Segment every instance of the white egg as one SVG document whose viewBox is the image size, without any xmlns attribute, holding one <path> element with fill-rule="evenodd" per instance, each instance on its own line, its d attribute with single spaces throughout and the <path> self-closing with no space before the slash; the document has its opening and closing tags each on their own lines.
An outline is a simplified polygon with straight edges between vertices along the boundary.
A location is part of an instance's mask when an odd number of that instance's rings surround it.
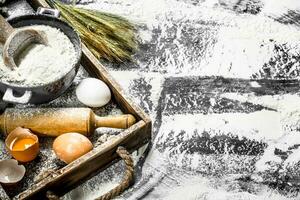
<svg viewBox="0 0 300 200">
<path fill-rule="evenodd" d="M 87 78 L 81 81 L 81 82 L 76 89 L 76 95 L 79 101 L 86 105 L 90 107 L 101 107 L 107 104 L 111 99 L 111 93 L 109 87 L 102 81 L 98 79 L 92 78 Z"/>
</svg>

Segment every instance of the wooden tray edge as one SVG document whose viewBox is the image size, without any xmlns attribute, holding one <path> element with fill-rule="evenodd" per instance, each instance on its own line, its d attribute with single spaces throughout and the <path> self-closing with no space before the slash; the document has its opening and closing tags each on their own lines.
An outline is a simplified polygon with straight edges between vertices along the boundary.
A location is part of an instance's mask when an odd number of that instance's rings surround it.
<svg viewBox="0 0 300 200">
<path fill-rule="evenodd" d="M 47 190 L 51 190 L 57 194 L 62 195 L 66 193 L 80 184 L 84 181 L 92 177 L 98 173 L 102 171 L 114 163 L 119 159 L 116 153 L 116 149 L 120 146 L 124 146 L 129 152 L 132 152 L 143 145 L 149 142 L 150 137 L 148 133 L 152 133 L 148 130 L 149 126 L 141 120 L 130 128 L 120 133 L 122 136 L 116 140 L 109 144 L 105 144 L 100 146 L 72 163 L 57 171 L 51 174 L 34 185 L 30 188 L 16 196 L 14 199 L 18 199 L 22 200 L 29 199 L 43 199 L 45 194 Z"/>
</svg>

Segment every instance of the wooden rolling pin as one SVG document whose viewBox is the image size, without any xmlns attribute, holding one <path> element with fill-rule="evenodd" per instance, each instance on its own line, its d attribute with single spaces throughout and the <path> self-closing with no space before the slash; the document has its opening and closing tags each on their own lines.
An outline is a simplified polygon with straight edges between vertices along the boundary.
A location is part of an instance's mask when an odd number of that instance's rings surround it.
<svg viewBox="0 0 300 200">
<path fill-rule="evenodd" d="M 133 115 L 128 114 L 110 117 L 100 117 L 94 114 L 92 110 L 88 108 L 29 108 L 23 109 L 7 108 L 4 113 L 0 117 L 0 131 L 5 134 L 8 134 L 17 127 L 21 127 L 28 128 L 33 132 L 39 136 L 51 136 L 55 137 L 65 133 L 71 132 L 75 132 L 80 133 L 84 135 L 88 135 L 94 132 L 95 129 L 99 127 L 106 127 L 126 129 L 135 123 L 135 119 Z"/>
</svg>

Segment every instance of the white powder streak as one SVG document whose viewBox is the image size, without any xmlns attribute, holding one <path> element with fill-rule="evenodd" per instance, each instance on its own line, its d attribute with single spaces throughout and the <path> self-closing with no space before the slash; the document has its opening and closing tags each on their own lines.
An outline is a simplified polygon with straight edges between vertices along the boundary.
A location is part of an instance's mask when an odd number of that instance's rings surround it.
<svg viewBox="0 0 300 200">
<path fill-rule="evenodd" d="M 225 94 L 221 94 L 221 97 L 239 101 L 242 102 L 246 102 L 255 104 L 263 106 L 269 108 L 277 110 L 280 117 L 280 121 L 283 133 L 288 133 L 292 131 L 297 131 L 300 127 L 300 98 L 297 94 L 271 95 L 257 96 L 253 93 L 244 94 L 228 93 L 223 93 Z"/>
<path fill-rule="evenodd" d="M 216 179 L 210 178 L 212 179 L 205 178 L 198 175 L 197 177 L 189 175 L 191 176 L 185 178 L 181 178 L 180 185 L 165 186 L 163 185 L 156 189 L 153 193 L 153 197 L 159 196 L 159 199 L 170 200 L 184 199 L 199 200 L 242 200 L 270 200 L 268 199 L 277 200 L 296 200 L 296 198 L 287 198 L 281 195 L 274 190 L 270 189 L 266 186 L 262 185 L 252 186 L 256 187 L 257 193 L 252 193 L 243 191 L 240 187 L 241 187 L 234 178 L 234 176 L 232 180 L 227 178 Z M 145 198 L 150 200 L 151 198 Z"/>
<path fill-rule="evenodd" d="M 122 0 L 112 0 L 108 2 L 96 1 L 84 7 L 98 10 L 111 12 L 125 16 L 138 24 L 147 24 L 147 30 L 140 36 L 147 42 L 153 35 L 152 29 L 157 29 L 161 32 L 156 40 L 156 49 L 163 52 L 151 60 L 151 69 L 174 76 L 191 75 L 189 74 L 204 76 L 208 75 L 241 78 L 250 78 L 253 74 L 257 73 L 262 69 L 263 65 L 276 56 L 274 52 L 275 45 L 280 45 L 285 44 L 289 55 L 297 55 L 300 49 L 300 29 L 295 26 L 282 24 L 274 20 L 268 16 L 267 10 L 277 11 L 270 5 L 277 4 L 280 0 L 266 1 L 265 10 L 257 15 L 245 14 L 238 14 L 230 10 L 225 9 L 216 1 L 207 0 L 193 6 L 189 1 L 159 0 L 154 3 L 150 0 L 136 1 L 130 0 L 126 1 L 126 6 Z M 198 36 L 200 41 L 199 46 L 193 46 L 182 44 L 182 38 L 189 40 L 196 40 L 197 36 L 186 36 L 186 29 L 191 27 L 199 34 Z M 200 56 L 192 57 L 188 53 L 191 48 L 204 53 Z M 173 38 L 169 35 L 174 35 L 175 39 L 173 40 L 171 48 L 165 48 L 165 40 Z M 233 4 L 237 2 L 236 0 L 225 2 Z M 165 57 L 163 64 L 159 57 Z M 295 64 L 294 68 L 299 68 L 299 64 Z M 286 3 L 291 7 L 292 3 Z M 198 22 L 203 20 L 203 24 Z M 185 22 L 185 27 L 181 22 Z M 176 25 L 176 29 L 171 29 Z M 283 68 L 285 66 L 275 66 Z"/>
<path fill-rule="evenodd" d="M 205 131 L 209 132 L 212 136 L 218 132 L 221 134 L 231 134 L 235 136 L 244 137 L 251 140 L 252 139 L 258 141 L 264 140 L 263 141 L 276 139 L 282 136 L 281 126 L 280 121 L 280 115 L 274 111 L 263 110 L 247 114 L 245 113 L 232 113 L 212 114 L 206 115 L 202 114 L 186 115 L 176 115 L 169 117 L 164 117 L 162 125 L 161 130 L 171 130 L 179 134 L 181 130 L 185 130 L 184 139 L 189 139 L 195 134 L 194 129 L 201 133 Z M 162 141 L 168 140 L 169 135 L 165 133 L 159 140 L 164 140 Z M 212 129 L 215 132 L 211 132 Z"/>
<path fill-rule="evenodd" d="M 261 11 L 263 15 L 264 14 L 270 16 L 279 16 L 285 14 L 290 10 L 299 10 L 300 8 L 300 1 L 296 0 L 263 0 L 261 1 L 265 4 L 264 5 Z"/>
<path fill-rule="evenodd" d="M 274 95 L 256 96 L 252 93 L 245 94 L 227 93 L 223 93 L 221 97 L 240 101 L 241 102 L 246 102 L 260 105 L 271 108 L 277 110 L 280 117 L 280 122 L 278 123 L 281 127 L 282 136 L 269 142 L 268 147 L 264 152 L 261 158 L 256 162 L 255 166 L 257 172 L 273 172 L 277 171 L 280 166 L 282 171 L 286 171 L 290 167 L 294 166 L 300 162 L 300 147 L 293 150 L 288 149 L 294 146 L 300 144 L 300 135 L 299 131 L 300 125 L 300 97 L 297 95 L 283 94 L 285 95 Z M 283 159 L 279 156 L 275 154 L 275 149 L 278 149 L 284 152 L 291 152 L 287 154 L 287 159 Z"/>
<path fill-rule="evenodd" d="M 300 36 L 300 32 L 298 28 L 289 26 L 284 26 L 281 24 L 265 17 L 259 16 L 247 16 L 247 18 L 240 18 L 234 26 L 222 26 L 218 33 L 218 40 L 213 49 L 212 53 L 207 60 L 207 64 L 203 66 L 201 74 L 206 75 L 221 76 L 228 77 L 251 78 L 252 75 L 259 72 L 262 68 L 264 64 L 268 64 L 271 58 L 277 56 L 274 52 L 275 45 L 280 45 L 285 44 L 291 51 L 288 53 L 296 55 L 300 48 L 300 44 L 299 40 Z M 285 66 L 277 66 L 282 68 Z"/>
</svg>

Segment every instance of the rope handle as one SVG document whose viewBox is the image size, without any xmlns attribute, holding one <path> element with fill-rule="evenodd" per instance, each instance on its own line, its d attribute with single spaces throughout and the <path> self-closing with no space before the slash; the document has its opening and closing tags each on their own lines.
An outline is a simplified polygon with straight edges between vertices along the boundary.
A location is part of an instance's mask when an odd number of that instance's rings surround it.
<svg viewBox="0 0 300 200">
<path fill-rule="evenodd" d="M 129 152 L 123 147 L 118 147 L 117 151 L 115 152 L 119 155 L 118 156 L 122 158 L 125 163 L 126 167 L 125 174 L 123 178 L 123 179 L 119 185 L 105 194 L 94 200 L 110 200 L 124 192 L 133 182 L 134 176 L 134 168 L 133 160 Z M 51 191 L 47 191 L 46 196 L 49 200 L 59 200 L 60 198 Z"/>
</svg>

